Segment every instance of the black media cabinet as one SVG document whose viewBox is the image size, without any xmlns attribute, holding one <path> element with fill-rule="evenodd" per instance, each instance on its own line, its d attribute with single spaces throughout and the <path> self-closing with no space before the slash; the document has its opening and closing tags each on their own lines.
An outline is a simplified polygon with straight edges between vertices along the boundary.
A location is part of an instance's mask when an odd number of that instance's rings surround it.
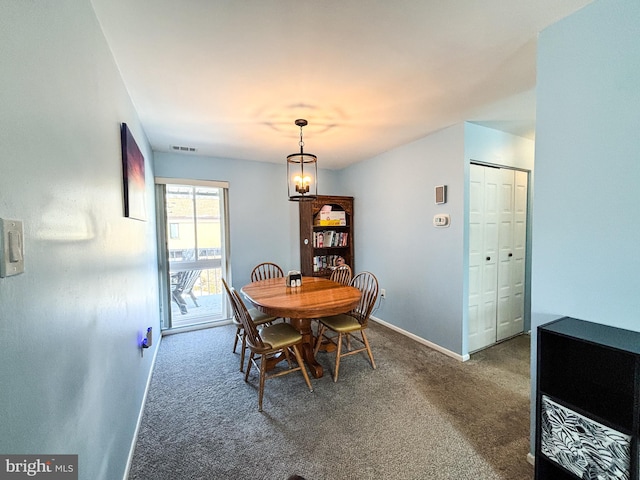
<svg viewBox="0 0 640 480">
<path fill-rule="evenodd" d="M 565 317 L 539 327 L 537 338 L 537 374 L 535 472 L 535 480 L 566 480 L 604 478 L 639 480 L 640 394 L 640 333 L 572 318 Z"/>
</svg>

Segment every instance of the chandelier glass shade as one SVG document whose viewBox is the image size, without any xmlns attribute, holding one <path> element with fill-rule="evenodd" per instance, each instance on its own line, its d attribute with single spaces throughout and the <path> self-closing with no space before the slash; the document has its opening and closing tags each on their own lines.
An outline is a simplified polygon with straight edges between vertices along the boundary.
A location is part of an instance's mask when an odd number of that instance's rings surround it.
<svg viewBox="0 0 640 480">
<path fill-rule="evenodd" d="M 287 165 L 288 195 L 290 201 L 300 201 L 313 200 L 317 195 L 317 157 L 310 153 L 305 153 L 303 150 L 304 144 L 303 139 L 302 128 L 309 123 L 303 119 L 296 119 L 295 124 L 300 127 L 300 152 L 291 154 L 287 156 Z"/>
</svg>

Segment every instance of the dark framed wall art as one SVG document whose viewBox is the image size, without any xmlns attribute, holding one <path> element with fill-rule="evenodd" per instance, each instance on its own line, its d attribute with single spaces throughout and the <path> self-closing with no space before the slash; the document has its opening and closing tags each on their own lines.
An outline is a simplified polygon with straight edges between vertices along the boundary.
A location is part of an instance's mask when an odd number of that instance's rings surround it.
<svg viewBox="0 0 640 480">
<path fill-rule="evenodd" d="M 123 171 L 124 211 L 125 217 L 146 221 L 145 182 L 145 160 L 132 135 L 126 124 L 127 123 L 121 123 L 121 136 Z"/>
</svg>

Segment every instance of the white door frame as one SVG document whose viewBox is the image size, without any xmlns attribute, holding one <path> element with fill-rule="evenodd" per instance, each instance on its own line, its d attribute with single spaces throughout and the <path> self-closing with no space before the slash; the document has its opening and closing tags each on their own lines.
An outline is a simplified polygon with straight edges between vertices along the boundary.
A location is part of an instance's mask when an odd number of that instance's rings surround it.
<svg viewBox="0 0 640 480">
<path fill-rule="evenodd" d="M 467 340 L 467 353 L 471 353 L 522 332 L 528 318 L 527 305 L 530 305 L 528 282 L 530 278 L 529 265 L 529 201 L 531 195 L 529 185 L 530 170 L 508 166 L 492 164 L 471 160 L 469 172 L 468 256 L 469 267 L 467 273 L 468 279 Z M 503 175 L 515 179 L 510 181 L 488 181 L 498 184 L 495 201 L 492 196 L 493 188 L 485 192 L 478 192 L 477 170 L 474 166 L 491 168 L 482 170 L 483 174 L 488 171 L 495 172 L 497 177 Z M 478 222 L 488 219 L 490 225 L 494 213 L 492 208 L 488 209 L 488 216 L 475 210 L 474 202 L 482 201 L 490 206 L 494 200 L 498 205 L 497 219 L 498 228 L 480 232 Z M 514 235 L 505 236 L 503 232 L 498 251 L 489 251 L 484 245 L 485 241 L 491 243 L 492 232 L 499 236 L 499 229 L 507 229 L 513 225 L 515 229 Z M 484 277 L 491 277 L 494 271 L 497 279 L 501 273 L 503 279 L 509 278 L 509 285 L 503 284 L 494 289 L 489 287 L 491 278 L 483 278 L 482 267 L 491 267 L 495 257 L 498 261 L 495 269 L 487 268 Z M 496 321 L 494 329 L 487 323 L 494 313 Z M 482 242 L 477 235 L 483 235 Z M 493 341 L 488 340 L 493 335 Z M 505 192 L 505 188 L 512 190 Z"/>
<path fill-rule="evenodd" d="M 167 221 L 165 209 L 164 190 L 164 185 L 181 185 L 197 187 L 217 188 L 221 190 L 221 203 L 220 220 L 222 228 L 221 249 L 221 259 L 213 261 L 207 260 L 199 262 L 182 262 L 179 270 L 188 270 L 209 265 L 220 264 L 222 278 L 229 280 L 229 273 L 230 269 L 228 252 L 229 248 L 228 199 L 228 182 L 196 180 L 192 179 L 155 177 L 156 189 L 156 206 L 158 253 L 158 261 L 160 285 L 161 313 L 161 325 L 164 333 L 176 328 L 171 321 L 171 295 L 170 266 L 167 251 Z M 189 329 L 206 327 L 214 324 L 229 323 L 228 303 L 222 293 L 221 310 L 221 318 L 206 322 L 198 322 L 180 329 Z"/>
</svg>

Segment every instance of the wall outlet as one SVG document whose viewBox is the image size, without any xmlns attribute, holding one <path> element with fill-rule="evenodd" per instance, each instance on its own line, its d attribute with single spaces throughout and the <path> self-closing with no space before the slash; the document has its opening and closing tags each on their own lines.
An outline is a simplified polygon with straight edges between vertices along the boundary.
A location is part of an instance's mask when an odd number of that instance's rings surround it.
<svg viewBox="0 0 640 480">
<path fill-rule="evenodd" d="M 386 290 L 381 288 L 380 293 L 381 298 L 386 298 Z"/>
</svg>

